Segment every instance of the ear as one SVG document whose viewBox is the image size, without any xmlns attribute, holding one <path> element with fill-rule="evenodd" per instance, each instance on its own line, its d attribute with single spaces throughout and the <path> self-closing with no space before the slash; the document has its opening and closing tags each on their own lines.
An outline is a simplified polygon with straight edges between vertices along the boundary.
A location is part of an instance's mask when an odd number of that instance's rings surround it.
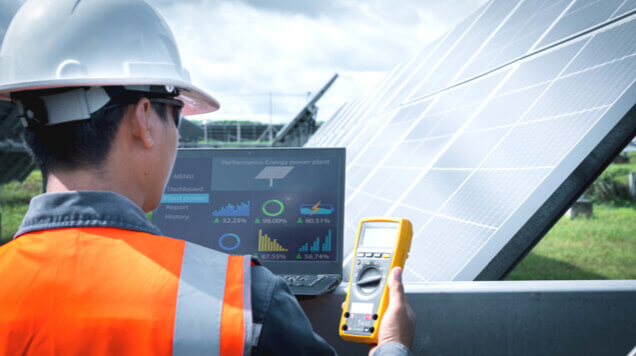
<svg viewBox="0 0 636 356">
<path fill-rule="evenodd" d="M 142 98 L 133 106 L 132 125 L 132 131 L 134 136 L 141 141 L 144 147 L 149 148 L 154 147 L 155 136 L 154 138 L 155 132 L 153 123 L 150 119 L 152 107 L 147 98 Z"/>
</svg>

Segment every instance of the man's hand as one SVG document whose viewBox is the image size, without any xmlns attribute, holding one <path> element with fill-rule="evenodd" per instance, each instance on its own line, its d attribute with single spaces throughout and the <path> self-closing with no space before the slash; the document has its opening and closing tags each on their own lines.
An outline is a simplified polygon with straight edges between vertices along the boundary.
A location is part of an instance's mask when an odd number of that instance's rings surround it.
<svg viewBox="0 0 636 356">
<path fill-rule="evenodd" d="M 402 268 L 394 267 L 391 272 L 388 280 L 389 290 L 389 303 L 382 319 L 379 331 L 378 342 L 377 346 L 373 345 L 369 354 L 372 355 L 376 347 L 388 342 L 398 342 L 410 349 L 412 345 L 416 317 L 405 296 L 402 280 Z"/>
</svg>

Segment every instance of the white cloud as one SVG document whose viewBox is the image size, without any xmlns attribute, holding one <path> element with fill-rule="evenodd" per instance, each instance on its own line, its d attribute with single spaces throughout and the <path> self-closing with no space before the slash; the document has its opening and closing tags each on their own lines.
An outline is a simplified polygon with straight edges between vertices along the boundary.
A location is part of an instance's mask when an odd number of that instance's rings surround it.
<svg viewBox="0 0 636 356">
<path fill-rule="evenodd" d="M 20 7 L 24 1 L 22 0 L 0 0 L 0 43 L 2 43 L 4 36 L 9 25 L 11 20 Z"/>
<path fill-rule="evenodd" d="M 340 76 L 333 86 L 319 102 L 318 120 L 326 120 L 345 102 L 353 99 L 373 87 L 385 74 L 399 63 L 412 57 L 428 43 L 447 31 L 483 4 L 486 0 L 463 0 L 441 1 L 403 0 L 399 2 L 384 0 L 316 0 L 308 1 L 286 0 L 178 0 L 147 0 L 165 17 L 175 34 L 184 64 L 189 70 L 193 81 L 221 101 L 221 111 L 199 118 L 222 119 L 242 119 L 267 121 L 269 117 L 269 91 L 273 93 L 273 118 L 275 122 L 288 122 L 305 104 L 307 91 L 316 92 L 337 72 Z M 13 15 L 23 0 L 0 0 L 0 39 Z"/>
<path fill-rule="evenodd" d="M 280 0 L 263 2 L 254 0 L 234 1 L 183 1 L 149 0 L 168 21 L 178 41 L 184 64 L 190 71 L 193 81 L 215 96 L 221 103 L 221 110 L 201 118 L 228 119 L 269 120 L 269 91 L 273 92 L 273 117 L 275 122 L 287 122 L 305 105 L 307 91 L 317 92 L 337 71 L 341 76 L 319 104 L 319 120 L 326 120 L 345 102 L 372 88 L 383 75 L 399 63 L 412 57 L 428 43 L 442 34 L 478 8 L 485 0 L 440 1 L 425 1 L 409 0 L 398 3 L 386 1 L 358 1 L 348 0 L 310 1 Z"/>
</svg>

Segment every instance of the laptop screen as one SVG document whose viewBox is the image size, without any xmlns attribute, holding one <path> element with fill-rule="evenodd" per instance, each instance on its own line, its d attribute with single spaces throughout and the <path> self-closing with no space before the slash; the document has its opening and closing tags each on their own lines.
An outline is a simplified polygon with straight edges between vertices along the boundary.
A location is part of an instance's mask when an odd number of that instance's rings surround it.
<svg viewBox="0 0 636 356">
<path fill-rule="evenodd" d="M 340 274 L 342 270 L 342 257 L 345 148 L 268 148 L 264 149 L 180 149 L 159 206 L 153 213 L 153 221 L 161 230 L 164 235 L 185 240 L 230 254 L 253 255 L 274 272 L 280 274 Z"/>
</svg>

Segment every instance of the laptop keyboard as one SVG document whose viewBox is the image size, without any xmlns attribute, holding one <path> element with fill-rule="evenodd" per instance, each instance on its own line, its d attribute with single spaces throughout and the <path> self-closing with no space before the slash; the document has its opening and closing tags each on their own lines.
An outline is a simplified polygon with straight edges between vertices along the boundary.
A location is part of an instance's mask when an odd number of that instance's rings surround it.
<svg viewBox="0 0 636 356">
<path fill-rule="evenodd" d="M 314 286 L 321 281 L 327 276 L 325 275 L 291 275 L 280 275 L 287 283 L 289 286 L 298 287 L 310 287 Z"/>
</svg>

